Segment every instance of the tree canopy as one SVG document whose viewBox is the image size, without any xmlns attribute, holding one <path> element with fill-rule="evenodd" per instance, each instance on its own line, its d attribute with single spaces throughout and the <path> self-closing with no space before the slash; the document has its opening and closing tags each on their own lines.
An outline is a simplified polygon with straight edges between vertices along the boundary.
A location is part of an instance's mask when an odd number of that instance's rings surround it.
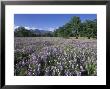
<svg viewBox="0 0 110 89">
<path fill-rule="evenodd" d="M 92 20 L 86 20 L 82 22 L 81 23 L 80 17 L 75 16 L 73 17 L 72 17 L 70 21 L 61 27 L 60 27 L 54 31 L 54 36 L 56 36 L 57 38 L 57 36 L 72 37 L 77 37 L 75 38 L 82 37 L 86 37 L 90 38 L 91 37 L 96 38 L 97 36 L 97 20 L 96 19 Z"/>
</svg>

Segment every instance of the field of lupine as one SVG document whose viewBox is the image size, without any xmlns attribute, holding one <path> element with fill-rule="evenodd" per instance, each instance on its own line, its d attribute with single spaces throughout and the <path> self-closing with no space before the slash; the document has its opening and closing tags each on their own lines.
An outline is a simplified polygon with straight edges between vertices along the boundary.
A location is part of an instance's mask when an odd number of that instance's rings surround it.
<svg viewBox="0 0 110 89">
<path fill-rule="evenodd" d="M 17 76 L 96 76 L 97 74 L 97 43 L 96 39 L 84 39 L 78 38 L 80 39 L 71 38 L 65 39 L 67 38 L 57 37 L 15 37 L 14 42 L 14 75 Z"/>
</svg>

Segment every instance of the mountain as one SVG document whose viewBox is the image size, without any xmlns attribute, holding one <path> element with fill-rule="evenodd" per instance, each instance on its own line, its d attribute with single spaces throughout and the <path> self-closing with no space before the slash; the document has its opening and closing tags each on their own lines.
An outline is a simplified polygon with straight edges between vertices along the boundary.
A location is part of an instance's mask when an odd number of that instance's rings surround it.
<svg viewBox="0 0 110 89">
<path fill-rule="evenodd" d="M 37 29 L 31 29 L 32 32 L 39 34 L 51 33 L 52 31 L 41 30 Z"/>
<path fill-rule="evenodd" d="M 30 29 L 30 31 L 36 34 L 36 33 L 39 34 L 41 33 L 39 29 Z"/>
<path fill-rule="evenodd" d="M 26 27 L 19 27 L 14 30 L 15 36 L 16 37 L 31 37 L 35 36 L 33 37 L 38 36 L 36 37 L 43 36 L 52 36 L 52 32 L 50 31 L 43 30 L 35 29 L 29 29 L 31 30 L 24 28 Z"/>
<path fill-rule="evenodd" d="M 39 30 L 42 34 L 45 33 L 43 34 L 48 33 L 52 33 L 52 31 L 40 30 Z"/>
</svg>

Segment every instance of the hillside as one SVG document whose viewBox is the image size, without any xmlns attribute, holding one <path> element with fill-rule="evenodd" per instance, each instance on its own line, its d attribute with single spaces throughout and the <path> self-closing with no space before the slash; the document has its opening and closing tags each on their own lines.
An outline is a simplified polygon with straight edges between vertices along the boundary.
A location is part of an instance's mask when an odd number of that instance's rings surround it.
<svg viewBox="0 0 110 89">
<path fill-rule="evenodd" d="M 51 31 L 42 30 L 36 29 L 27 29 L 24 27 L 19 27 L 15 29 L 14 32 L 14 36 L 17 37 L 33 37 L 46 36 L 52 33 Z"/>
</svg>

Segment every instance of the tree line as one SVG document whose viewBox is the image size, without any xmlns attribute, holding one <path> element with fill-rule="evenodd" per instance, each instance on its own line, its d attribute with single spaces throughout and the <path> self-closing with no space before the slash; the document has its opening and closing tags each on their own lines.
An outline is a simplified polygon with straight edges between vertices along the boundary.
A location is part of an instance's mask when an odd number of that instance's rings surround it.
<svg viewBox="0 0 110 89">
<path fill-rule="evenodd" d="M 88 37 L 89 40 L 92 36 L 92 38 L 97 38 L 97 19 L 91 20 L 86 20 L 82 22 L 80 18 L 81 17 L 75 16 L 71 18 L 70 21 L 57 29 L 54 30 L 54 32 L 50 32 L 42 33 L 33 32 L 32 30 L 28 30 L 23 27 L 18 27 L 15 31 L 14 33 L 15 37 L 66 37 L 64 38 L 72 37 L 76 37 L 77 40 L 79 36 L 80 37 Z"/>
<path fill-rule="evenodd" d="M 79 37 L 88 37 L 90 40 L 90 37 L 95 38 L 97 37 L 97 19 L 91 20 L 86 20 L 82 22 L 81 23 L 80 17 L 75 16 L 73 17 L 72 17 L 70 21 L 61 27 L 60 27 L 54 31 L 54 36 L 63 37 L 61 36 L 66 37 L 76 37 L 77 40 L 78 38 Z"/>
</svg>

